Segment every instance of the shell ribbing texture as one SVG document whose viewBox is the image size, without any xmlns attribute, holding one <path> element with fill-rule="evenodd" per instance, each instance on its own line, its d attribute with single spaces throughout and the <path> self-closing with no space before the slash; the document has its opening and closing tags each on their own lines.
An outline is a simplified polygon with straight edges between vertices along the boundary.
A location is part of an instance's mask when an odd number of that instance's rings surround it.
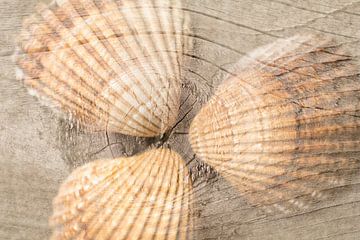
<svg viewBox="0 0 360 240">
<path fill-rule="evenodd" d="M 190 128 L 190 142 L 195 152 L 202 160 L 211 165 L 242 192 L 252 204 L 264 206 L 274 210 L 288 211 L 305 207 L 306 202 L 321 196 L 318 190 L 342 181 L 337 171 L 354 167 L 357 163 L 349 154 L 359 152 L 360 119 L 357 114 L 360 108 L 358 99 L 360 86 L 358 81 L 354 80 L 356 72 L 350 57 L 345 54 L 329 40 L 313 36 L 296 36 L 288 39 L 282 39 L 256 50 L 240 60 L 206 106 L 197 115 Z"/>
<path fill-rule="evenodd" d="M 110 160 L 99 160 L 86 165 L 75 170 L 61 187 L 57 196 L 54 200 L 54 212 L 49 224 L 55 228 L 52 239 L 188 239 L 191 228 L 189 214 L 192 191 L 187 169 L 184 162 L 179 155 L 169 149 L 155 149 L 133 157 Z"/>
<path fill-rule="evenodd" d="M 183 60 L 182 54 L 188 46 L 184 39 L 184 33 L 187 29 L 188 19 L 182 10 L 180 2 L 173 0 L 125 0 L 121 1 L 107 0 L 62 0 L 49 6 L 39 5 L 37 14 L 24 21 L 24 27 L 19 40 L 19 53 L 17 57 L 20 72 L 19 77 L 23 78 L 27 87 L 35 94 L 57 110 L 74 117 L 85 126 L 97 130 L 107 130 L 134 136 L 152 137 L 163 133 L 175 123 L 178 114 L 181 84 L 181 67 Z"/>
</svg>

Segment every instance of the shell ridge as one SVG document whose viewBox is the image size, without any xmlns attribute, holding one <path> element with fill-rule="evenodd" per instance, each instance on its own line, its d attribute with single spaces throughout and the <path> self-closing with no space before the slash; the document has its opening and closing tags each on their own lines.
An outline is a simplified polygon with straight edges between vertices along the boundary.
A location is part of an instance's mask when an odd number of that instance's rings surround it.
<svg viewBox="0 0 360 240">
<path fill-rule="evenodd" d="M 110 212 L 106 215 L 105 222 L 101 223 L 110 225 L 110 228 L 101 228 L 101 225 L 98 225 L 95 218 L 89 227 L 90 231 L 87 231 L 94 237 L 101 236 L 102 238 L 106 238 L 113 234 L 117 225 L 120 226 L 121 222 L 121 218 L 125 217 L 129 210 L 131 203 L 126 197 L 131 198 L 134 193 L 131 189 L 132 187 L 136 186 L 135 183 L 141 181 L 143 182 L 146 179 L 140 178 L 142 173 L 143 172 L 133 168 L 134 174 L 132 174 L 133 184 L 129 186 L 128 183 L 124 192 L 125 202 L 122 200 L 118 200 L 113 198 L 114 205 L 113 209 L 115 210 L 110 213 Z M 143 171 L 144 171 L 148 168 L 152 169 L 155 162 L 155 160 L 150 164 L 142 158 L 142 162 L 144 162 L 144 166 Z M 156 153 L 151 151 L 149 156 L 144 156 L 144 158 L 151 159 Z M 139 191 L 139 187 L 137 187 L 137 191 Z M 122 213 L 118 212 L 122 209 Z M 125 179 L 124 183 L 128 182 Z"/>
<path fill-rule="evenodd" d="M 167 161 L 165 160 L 169 153 L 169 152 L 162 150 L 161 155 L 162 153 L 161 159 L 165 161 L 165 167 L 163 168 L 158 167 L 156 174 L 154 175 L 159 176 L 161 176 L 160 184 L 154 189 L 153 187 L 155 184 L 156 180 L 151 184 L 150 188 L 146 194 L 149 196 L 151 196 L 149 202 L 143 201 L 141 204 L 138 209 L 139 209 L 133 220 L 133 224 L 131 224 L 131 227 L 127 229 L 127 231 L 124 236 L 124 238 L 128 238 L 130 233 L 134 228 L 135 226 L 135 221 L 137 226 L 142 226 L 139 231 L 137 231 L 140 235 L 136 238 L 140 239 L 144 234 L 144 230 L 148 229 L 146 227 L 148 223 L 147 219 L 150 215 L 154 209 L 154 207 L 153 206 L 150 210 L 148 214 L 144 213 L 145 208 L 146 210 L 146 205 L 153 203 L 154 204 L 159 196 L 161 188 L 163 182 L 166 177 L 166 173 L 170 164 L 171 164 L 171 161 Z M 163 165 L 163 161 L 159 165 Z M 155 197 L 153 197 L 154 192 L 155 193 Z M 142 219 L 142 222 L 138 221 Z M 157 218 L 158 222 L 159 218 Z M 143 219 L 139 218 L 142 217 Z M 131 236 L 134 237 L 134 235 Z"/>
<path fill-rule="evenodd" d="M 150 47 L 155 50 L 153 54 L 149 53 L 145 48 L 144 50 L 150 57 L 151 58 L 151 62 L 155 64 L 156 69 L 157 69 L 160 76 L 164 75 L 167 76 L 171 74 L 170 68 L 171 68 L 168 64 L 168 63 L 160 53 L 156 51 L 157 47 L 157 44 L 150 38 L 148 34 L 143 34 L 143 38 L 138 38 L 139 42 L 141 40 L 140 45 L 144 46 L 148 46 L 146 42 L 150 43 Z M 146 12 L 143 12 L 147 9 L 151 9 L 148 6 L 147 8 L 141 7 L 135 8 L 137 7 L 133 8 L 133 9 L 142 17 L 138 19 L 142 22 L 142 24 L 148 27 L 153 27 L 151 28 L 155 27 L 151 25 L 149 26 L 145 21 Z M 127 21 L 130 25 L 130 28 L 134 27 L 136 31 L 140 29 L 137 29 L 135 23 L 131 22 L 135 19 L 130 18 L 132 17 L 125 13 L 123 11 L 125 18 L 126 16 Z M 157 58 L 161 59 L 166 63 L 164 67 L 162 68 L 159 64 L 157 60 L 156 61 Z M 166 79 L 160 78 L 160 79 L 166 87 L 166 82 L 163 81 Z M 176 99 L 171 98 L 171 95 L 170 98 L 174 103 Z M 160 43 L 162 42 L 158 40 L 159 44 Z M 154 31 L 154 29 L 151 30 Z M 164 74 L 161 73 L 164 72 Z M 132 23 L 133 25 L 130 24 Z"/>
<path fill-rule="evenodd" d="M 75 223 L 75 225 L 80 222 L 87 221 L 85 218 L 90 219 L 101 210 L 101 206 L 105 205 L 108 201 L 104 201 L 100 198 L 99 202 L 94 201 L 90 201 L 90 205 L 86 206 L 88 208 L 92 208 L 93 204 L 99 205 L 102 201 L 102 205 L 96 208 L 95 206 L 94 206 L 97 210 L 88 214 L 88 216 L 84 215 L 85 216 L 74 216 L 74 218 L 70 219 L 68 219 L 72 221 L 68 224 L 64 226 L 67 227 L 65 228 L 64 233 L 66 233 L 66 229 L 71 228 Z M 89 195 L 100 194 L 105 193 L 108 188 L 105 184 L 106 180 L 110 180 L 108 179 L 112 177 L 109 174 L 103 181 L 103 185 L 96 185 L 95 191 L 91 190 L 84 195 L 85 198 Z M 126 174 L 131 175 L 131 171 L 127 171 L 128 167 L 122 170 L 124 171 L 116 172 L 118 177 L 123 172 Z M 104 195 L 103 198 L 107 198 L 109 200 L 113 198 L 112 195 L 107 195 L 109 196 Z M 61 200 L 58 195 L 58 197 L 54 200 L 59 200 L 54 203 L 55 204 L 60 204 Z M 109 166 L 113 165 L 108 162 L 103 165 L 108 166 Z M 115 182 L 116 178 L 113 178 L 111 182 L 109 184 L 113 182 Z M 120 189 L 121 184 L 120 183 L 116 189 Z M 143 162 L 139 161 L 138 165 Z M 110 170 L 104 169 L 105 171 L 109 171 Z M 57 222 L 57 224 L 61 223 L 63 222 Z M 87 165 L 84 166 L 87 167 Z M 116 163 L 119 164 L 121 163 Z M 115 168 L 114 171 L 115 173 Z M 77 173 L 72 173 L 75 174 Z M 60 191 L 61 193 L 61 188 Z"/>
<path fill-rule="evenodd" d="M 53 18 L 55 17 L 50 11 L 46 9 L 44 13 L 45 14 L 47 15 L 43 15 L 45 18 L 46 20 L 46 16 L 52 16 L 52 18 L 56 23 L 56 19 Z M 60 29 L 63 29 L 65 33 L 63 34 L 68 34 L 65 36 L 70 36 L 67 38 L 71 39 L 73 38 L 71 34 L 65 31 L 67 30 L 63 28 Z M 79 48 L 80 53 L 87 53 L 85 49 L 81 48 L 80 50 Z M 91 58 L 89 54 L 87 54 L 85 55 L 89 57 L 89 59 Z M 87 64 L 91 67 L 92 64 L 90 63 Z M 95 83 L 97 82 L 95 81 L 91 81 Z M 57 25 L 58 27 L 61 25 Z M 51 23 L 51 21 L 48 22 Z M 94 63 L 97 61 L 93 62 Z M 65 38 L 66 40 L 66 37 Z M 81 54 L 80 55 L 81 57 Z"/>
<path fill-rule="evenodd" d="M 85 27 L 82 31 L 87 30 L 85 38 L 88 38 L 89 40 L 90 45 L 96 50 L 100 57 L 99 59 L 104 59 L 104 60 L 112 58 L 111 53 L 108 52 L 106 48 L 103 44 L 94 44 L 97 43 L 101 43 L 101 42 L 100 40 L 99 42 L 97 37 L 93 37 L 96 38 L 92 40 L 91 38 L 95 33 L 94 29 L 92 29 L 93 25 L 87 26 L 86 22 L 81 22 L 84 27 Z M 121 66 L 117 64 L 116 65 L 114 61 L 107 61 L 109 66 L 112 70 L 110 74 L 110 76 L 114 75 L 115 76 L 117 71 L 118 72 L 121 70 L 115 70 L 121 68 Z M 131 98 L 135 100 L 136 104 L 140 105 L 141 101 L 137 98 L 143 96 L 144 96 L 143 92 L 138 93 L 136 92 L 130 92 L 131 94 Z M 118 81 L 122 89 L 122 91 L 126 91 L 126 89 L 130 88 L 126 83 L 122 84 L 123 82 L 122 81 Z M 131 105 L 128 98 L 123 96 L 120 96 L 115 90 L 114 94 L 120 97 L 126 101 L 124 102 L 126 102 Z M 139 112 L 137 110 L 137 114 L 141 116 L 143 120 L 147 120 L 146 117 Z M 73 15 L 77 15 L 76 10 L 72 8 Z M 156 123 L 152 123 L 150 120 L 149 123 L 153 125 L 154 126 L 156 130 Z M 70 3 L 70 4 L 66 6 L 70 7 L 72 3 L 68 2 Z M 133 88 L 135 91 L 139 88 Z M 141 83 L 137 86 L 141 87 Z M 78 19 L 81 21 L 81 17 Z M 95 21 L 95 25 L 96 23 L 98 21 Z M 89 4 L 90 6 L 90 2 L 88 2 Z M 146 99 L 144 100 L 142 101 L 146 101 Z M 86 37 L 89 36 L 90 38 Z M 128 75 L 129 77 L 129 72 Z"/>
<path fill-rule="evenodd" d="M 117 69 L 120 68 L 120 70 L 114 71 L 118 74 L 123 71 L 127 72 L 127 74 L 133 81 L 134 82 L 138 84 L 136 85 L 140 88 L 141 92 L 139 93 L 133 94 L 136 98 L 136 96 L 143 97 L 141 96 L 146 96 L 146 92 L 142 86 L 136 79 L 133 73 L 128 71 L 125 71 L 127 70 L 122 68 L 126 67 L 126 64 L 121 64 L 121 66 L 118 62 L 118 64 L 116 67 Z M 100 10 L 90 1 L 87 3 L 89 4 L 89 8 L 90 14 L 96 14 L 101 15 Z M 94 21 L 95 24 L 99 30 L 100 31 L 104 34 L 101 27 L 98 25 L 99 23 L 98 21 Z M 106 22 L 106 21 L 102 21 L 103 25 L 104 23 L 105 22 L 105 26 L 103 27 L 107 27 L 107 31 L 111 29 Z M 140 99 L 145 102 L 148 100 L 149 96 L 148 95 L 146 99 Z M 154 116 L 158 119 L 160 119 L 159 116 L 155 115 Z M 117 62 L 119 59 L 115 57 L 114 58 Z M 155 124 L 150 121 L 155 127 L 156 125 Z M 112 30 L 110 34 L 114 34 Z M 127 85 L 126 87 L 132 88 Z M 93 32 L 95 33 L 94 29 Z M 137 89 L 136 87 L 135 90 Z"/>
<path fill-rule="evenodd" d="M 138 60 L 138 57 L 134 57 L 135 55 L 140 56 L 143 54 L 139 53 L 138 49 L 141 49 L 141 45 L 139 43 L 135 38 L 137 45 L 138 46 L 132 49 L 128 47 L 125 47 L 128 51 L 132 57 L 132 59 Z M 144 76 L 145 75 L 146 77 L 145 70 L 145 69 L 143 65 L 139 63 L 142 63 L 138 61 L 137 62 L 141 67 Z M 164 102 L 165 97 L 164 99 L 163 93 L 162 95 L 160 90 L 160 92 L 155 88 L 154 88 L 159 96 L 161 97 Z M 125 39 L 125 43 L 124 40 L 120 43 L 127 46 L 129 45 L 130 44 L 126 42 L 126 40 Z M 156 85 L 150 78 L 149 83 L 152 85 Z M 132 32 L 129 25 L 128 25 L 126 21 L 125 22 L 127 25 L 127 29 L 128 27 L 130 32 L 131 31 Z M 137 33 L 132 33 L 133 36 L 137 35 L 135 34 Z M 166 105 L 168 108 L 170 110 L 168 105 L 166 103 Z M 134 51 L 136 52 L 131 52 Z M 166 100 L 165 102 L 167 102 Z"/>
<path fill-rule="evenodd" d="M 173 175 L 178 176 L 178 172 L 174 172 L 175 166 L 175 160 L 176 156 L 171 156 L 174 154 L 171 152 L 167 152 L 169 161 L 168 160 L 168 164 L 170 164 L 170 169 L 166 169 L 164 170 L 168 172 L 166 179 L 164 174 L 164 178 L 161 181 L 160 187 L 158 191 L 157 197 L 160 198 L 161 203 L 160 201 L 157 211 L 159 216 L 154 226 L 150 225 L 150 227 L 147 221 L 144 225 L 142 233 L 140 236 L 140 238 L 144 236 L 144 232 L 154 228 L 154 232 L 156 232 L 160 235 L 163 236 L 163 232 L 167 230 L 170 226 L 170 220 L 165 219 L 172 216 L 168 215 L 166 211 L 167 204 L 171 204 L 173 207 L 173 203 L 169 199 L 170 189 L 172 189 L 172 185 L 171 184 L 174 180 Z M 149 216 L 155 209 L 153 208 L 151 212 L 150 211 Z M 169 181 L 169 183 L 165 184 L 167 183 L 163 181 Z M 178 185 L 175 184 L 176 188 Z M 168 179 L 170 176 L 170 180 Z M 165 187 L 165 191 L 164 193 L 164 189 Z"/>
</svg>

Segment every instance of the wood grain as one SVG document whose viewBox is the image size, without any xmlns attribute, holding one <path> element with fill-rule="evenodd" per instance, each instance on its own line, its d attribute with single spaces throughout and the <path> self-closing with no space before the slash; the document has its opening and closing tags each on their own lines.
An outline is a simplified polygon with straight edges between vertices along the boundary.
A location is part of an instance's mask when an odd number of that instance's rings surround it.
<svg viewBox="0 0 360 240">
<path fill-rule="evenodd" d="M 360 239 L 360 176 L 357 169 L 340 169 L 344 184 L 333 188 L 323 189 L 324 199 L 313 201 L 308 209 L 288 214 L 265 214 L 260 208 L 250 205 L 243 196 L 224 179 L 194 156 L 187 139 L 187 131 L 191 121 L 200 109 L 209 99 L 220 82 L 234 63 L 238 61 L 244 54 L 260 46 L 274 41 L 279 38 L 305 33 L 319 33 L 335 39 L 341 48 L 351 54 L 359 67 L 360 45 L 360 1 L 352 0 L 308 0 L 304 1 L 280 0 L 185 0 L 183 9 L 190 14 L 193 34 L 187 37 L 193 39 L 194 49 L 186 54 L 185 73 L 181 111 L 177 127 L 163 144 L 177 151 L 189 164 L 193 176 L 196 200 L 192 214 L 194 222 L 194 239 Z M 163 140 L 156 138 L 152 139 L 136 138 L 104 132 L 88 133 L 59 118 L 47 106 L 41 106 L 37 100 L 29 95 L 20 82 L 15 79 L 15 66 L 10 59 L 15 47 L 16 37 L 20 30 L 23 18 L 35 12 L 36 0 L 0 0 L 0 165 L 0 239 L 47 239 L 51 233 L 47 223 L 52 211 L 51 203 L 61 183 L 73 169 L 86 163 L 98 159 L 134 155 Z M 359 92 L 355 92 L 353 98 L 344 103 L 356 106 L 356 116 L 344 116 L 343 121 L 352 121 L 359 116 Z M 359 162 L 360 158 L 359 151 L 347 154 L 348 159 Z M 354 87 L 358 86 L 360 79 L 356 73 L 349 81 Z"/>
</svg>

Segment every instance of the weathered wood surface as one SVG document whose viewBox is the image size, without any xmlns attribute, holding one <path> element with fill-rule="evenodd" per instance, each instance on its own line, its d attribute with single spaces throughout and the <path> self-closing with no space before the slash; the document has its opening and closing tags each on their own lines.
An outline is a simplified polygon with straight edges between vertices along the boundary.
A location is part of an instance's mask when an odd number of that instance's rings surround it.
<svg viewBox="0 0 360 240">
<path fill-rule="evenodd" d="M 0 133 L 0 239 L 46 239 L 50 233 L 47 222 L 51 212 L 51 201 L 57 192 L 59 185 L 75 167 L 95 159 L 126 155 L 132 155 L 145 149 L 156 140 L 136 139 L 115 134 L 98 133 L 92 134 L 79 131 L 65 121 L 59 119 L 45 106 L 41 106 L 36 99 L 28 95 L 22 84 L 15 79 L 14 65 L 11 60 L 15 44 L 15 39 L 21 27 L 22 19 L 34 12 L 36 0 L 0 0 L 0 7 Z M 193 160 L 193 153 L 189 146 L 186 133 L 189 123 L 201 106 L 211 95 L 215 87 L 225 74 L 220 68 L 228 68 L 247 52 L 257 47 L 283 37 L 304 33 L 321 33 L 333 38 L 358 61 L 360 53 L 360 2 L 353 0 L 292 1 L 288 0 L 271 1 L 235 0 L 203 0 L 193 1 L 187 0 L 185 5 L 192 18 L 192 29 L 195 35 L 193 57 L 189 60 L 184 98 L 183 115 L 193 108 L 167 142 L 169 146 L 179 152 L 188 161 Z M 199 185 L 205 194 L 199 195 L 193 211 L 194 229 L 194 239 L 360 239 L 360 179 L 359 172 L 348 169 L 343 170 L 343 185 L 322 191 L 326 198 L 312 202 L 308 209 L 291 214 L 277 214 L 267 215 L 261 210 L 249 205 L 243 197 L 226 181 L 212 172 L 203 171 L 203 167 L 197 168 L 197 159 L 192 161 L 193 172 L 200 171 L 201 179 L 195 179 L 195 185 Z M 360 162 L 359 152 L 348 156 Z M 353 76 L 354 81 L 360 81 L 359 76 Z M 354 119 L 350 116 L 343 121 Z"/>
</svg>

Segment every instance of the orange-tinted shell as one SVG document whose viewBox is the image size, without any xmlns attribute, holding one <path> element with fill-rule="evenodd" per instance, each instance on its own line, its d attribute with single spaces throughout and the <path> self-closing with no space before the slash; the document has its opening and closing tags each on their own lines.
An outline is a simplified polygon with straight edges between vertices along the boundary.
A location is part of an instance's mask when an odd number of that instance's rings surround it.
<svg viewBox="0 0 360 240">
<path fill-rule="evenodd" d="M 99 160 L 86 165 L 75 170 L 61 187 L 57 196 L 54 200 L 54 213 L 49 223 L 55 230 L 52 239 L 188 239 L 190 232 L 191 226 L 189 217 L 192 191 L 187 169 L 181 157 L 171 150 L 161 148 L 148 151 L 140 155 L 127 158 L 122 158 L 111 160 Z"/>
<path fill-rule="evenodd" d="M 48 104 L 75 118 L 90 129 L 112 131 L 134 136 L 152 137 L 163 133 L 174 124 L 178 115 L 181 83 L 181 66 L 183 61 L 182 54 L 187 45 L 183 39 L 183 33 L 186 29 L 186 16 L 181 9 L 179 1 L 139 1 L 127 0 L 121 1 L 65 0 L 51 6 L 39 5 L 37 14 L 24 21 L 24 28 L 19 40 L 20 50 L 16 60 L 23 72 L 21 76 L 29 89 Z"/>
<path fill-rule="evenodd" d="M 359 138 L 360 130 L 360 122 L 356 114 L 360 106 L 356 103 L 358 84 L 345 76 L 353 75 L 355 71 L 348 56 L 341 53 L 339 49 L 329 46 L 330 42 L 309 36 L 297 36 L 289 39 L 279 40 L 274 43 L 256 50 L 245 57 L 237 64 L 209 102 L 194 119 L 190 131 L 190 142 L 198 157 L 215 168 L 223 176 L 239 189 L 252 204 L 266 206 L 274 206 L 280 210 L 285 211 L 294 207 L 303 208 L 301 197 L 308 195 L 312 197 L 319 196 L 318 191 L 327 185 L 338 183 L 337 170 L 350 166 L 356 162 L 349 157 L 349 153 L 360 150 Z"/>
</svg>

